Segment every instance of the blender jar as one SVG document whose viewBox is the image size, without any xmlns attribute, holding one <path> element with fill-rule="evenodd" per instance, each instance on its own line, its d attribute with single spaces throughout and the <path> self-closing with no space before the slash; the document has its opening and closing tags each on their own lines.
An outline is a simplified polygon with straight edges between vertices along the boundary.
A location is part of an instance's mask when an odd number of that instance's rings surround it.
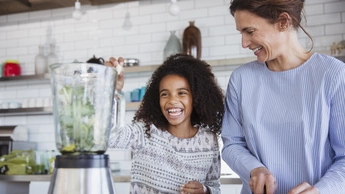
<svg viewBox="0 0 345 194">
<path fill-rule="evenodd" d="M 56 145 L 58 150 L 63 154 L 86 154 L 91 153 L 98 154 L 102 154 L 106 152 L 111 125 L 120 126 L 122 121 L 116 118 L 123 118 L 124 112 L 123 108 L 112 107 L 115 104 L 124 104 L 121 101 L 122 97 L 115 98 L 115 92 L 117 73 L 115 68 L 105 66 L 97 64 L 83 63 L 73 63 L 63 64 L 57 63 L 49 66 L 51 77 L 55 131 Z M 117 116 L 113 119 L 114 109 Z M 119 101 L 114 103 L 114 98 Z"/>
</svg>

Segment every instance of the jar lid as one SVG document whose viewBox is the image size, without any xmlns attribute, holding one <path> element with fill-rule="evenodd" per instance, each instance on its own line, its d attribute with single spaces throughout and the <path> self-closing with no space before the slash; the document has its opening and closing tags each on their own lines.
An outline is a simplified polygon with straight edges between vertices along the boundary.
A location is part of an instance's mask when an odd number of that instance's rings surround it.
<svg viewBox="0 0 345 194">
<path fill-rule="evenodd" d="M 19 64 L 19 62 L 20 61 L 16 60 L 9 59 L 4 62 L 6 63 L 14 63 Z"/>
</svg>

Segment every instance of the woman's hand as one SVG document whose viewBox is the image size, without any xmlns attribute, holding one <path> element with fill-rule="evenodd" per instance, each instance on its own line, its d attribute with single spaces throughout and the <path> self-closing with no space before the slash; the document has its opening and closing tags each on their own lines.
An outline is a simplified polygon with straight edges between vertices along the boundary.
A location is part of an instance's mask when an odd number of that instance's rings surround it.
<svg viewBox="0 0 345 194">
<path fill-rule="evenodd" d="M 272 194 L 276 191 L 277 187 L 277 184 L 276 179 L 274 176 L 267 168 L 263 167 L 259 167 L 254 169 L 250 172 L 251 179 L 250 177 L 250 180 L 249 185 L 251 189 L 254 194 L 261 194 L 265 193 L 268 194 Z"/>
<path fill-rule="evenodd" d="M 124 76 L 123 65 L 124 59 L 121 57 L 117 58 L 119 59 L 117 61 L 116 58 L 112 57 L 108 60 L 110 61 L 105 61 L 104 65 L 116 68 L 117 72 L 118 70 L 118 75 L 116 83 L 116 89 L 117 91 L 121 91 L 124 85 Z M 120 66 L 122 67 L 119 67 Z"/>
<path fill-rule="evenodd" d="M 302 183 L 296 187 L 291 190 L 290 190 L 288 194 L 319 194 L 319 192 L 317 188 L 313 186 L 312 186 L 306 182 L 304 182 Z"/>
<path fill-rule="evenodd" d="M 199 183 L 201 182 L 195 181 L 189 181 L 187 184 L 183 185 L 182 184 L 181 190 L 181 194 L 209 194 L 209 192 L 207 188 L 206 190 L 208 191 L 204 192 L 204 188 L 203 184 Z"/>
</svg>

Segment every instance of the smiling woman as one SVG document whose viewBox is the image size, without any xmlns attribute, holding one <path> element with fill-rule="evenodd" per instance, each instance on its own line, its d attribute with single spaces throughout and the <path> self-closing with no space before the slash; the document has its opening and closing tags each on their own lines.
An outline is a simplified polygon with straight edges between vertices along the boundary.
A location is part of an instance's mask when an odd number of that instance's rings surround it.
<svg viewBox="0 0 345 194">
<path fill-rule="evenodd" d="M 300 28 L 309 36 L 300 23 L 305 0 L 231 0 L 230 10 L 235 19 L 237 30 L 241 32 L 243 48 L 248 48 L 254 52 L 257 60 L 245 64 L 234 70 L 229 80 L 225 103 L 225 111 L 223 121 L 222 139 L 224 146 L 222 152 L 223 159 L 240 177 L 243 183 L 242 193 L 287 193 L 291 194 L 302 193 L 310 194 L 325 193 L 343 193 L 345 189 L 345 153 L 344 115 L 345 105 L 344 101 L 345 91 L 345 64 L 334 57 L 312 52 L 302 47 L 298 40 L 297 29 Z"/>
<path fill-rule="evenodd" d="M 131 125 L 125 126 L 116 132 L 111 133 L 109 145 L 116 148 L 129 148 L 133 149 L 131 188 L 131 193 L 220 193 L 220 155 L 218 141 L 224 109 L 222 91 L 217 83 L 209 65 L 189 55 L 179 54 L 170 57 L 154 72 L 148 83 L 146 92 Z M 114 65 L 106 61 L 105 65 Z"/>
</svg>

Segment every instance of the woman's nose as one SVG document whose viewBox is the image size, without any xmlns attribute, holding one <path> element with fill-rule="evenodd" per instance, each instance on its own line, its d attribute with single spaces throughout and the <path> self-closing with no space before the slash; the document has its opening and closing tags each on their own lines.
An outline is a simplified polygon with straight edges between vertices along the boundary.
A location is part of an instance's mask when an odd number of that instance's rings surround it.
<svg viewBox="0 0 345 194">
<path fill-rule="evenodd" d="M 249 38 L 245 35 L 242 34 L 242 41 L 241 39 L 242 43 L 242 47 L 245 48 L 249 47 L 250 43 L 250 42 Z"/>
</svg>

